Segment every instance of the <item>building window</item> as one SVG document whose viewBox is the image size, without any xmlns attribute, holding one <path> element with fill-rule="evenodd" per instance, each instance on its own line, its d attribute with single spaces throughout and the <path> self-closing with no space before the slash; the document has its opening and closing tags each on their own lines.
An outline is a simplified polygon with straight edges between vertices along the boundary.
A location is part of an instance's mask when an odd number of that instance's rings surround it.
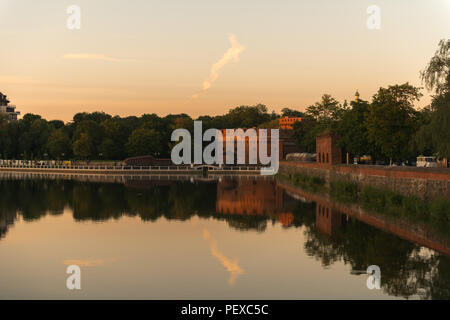
<svg viewBox="0 0 450 320">
<path fill-rule="evenodd" d="M 329 163 L 329 155 L 327 152 L 326 157 L 326 162 Z"/>
</svg>

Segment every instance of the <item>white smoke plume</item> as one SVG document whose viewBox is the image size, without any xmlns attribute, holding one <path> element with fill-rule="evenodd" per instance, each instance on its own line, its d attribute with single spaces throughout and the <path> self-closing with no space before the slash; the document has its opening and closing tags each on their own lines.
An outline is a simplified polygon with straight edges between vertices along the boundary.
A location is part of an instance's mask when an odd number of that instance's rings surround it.
<svg viewBox="0 0 450 320">
<path fill-rule="evenodd" d="M 208 90 L 217 79 L 218 77 L 218 71 L 224 67 L 229 61 L 234 60 L 234 62 L 238 62 L 240 53 L 246 49 L 243 46 L 237 42 L 235 35 L 231 34 L 228 36 L 231 46 L 228 50 L 219 61 L 212 65 L 209 77 L 204 81 L 202 90 L 192 96 L 193 99 L 197 98 L 201 94 Z"/>
</svg>

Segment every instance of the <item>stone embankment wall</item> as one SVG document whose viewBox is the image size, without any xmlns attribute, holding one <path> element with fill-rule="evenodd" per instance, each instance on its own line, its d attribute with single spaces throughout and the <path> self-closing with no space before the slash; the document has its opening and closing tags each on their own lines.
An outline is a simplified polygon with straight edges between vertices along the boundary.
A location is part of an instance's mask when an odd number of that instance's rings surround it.
<svg viewBox="0 0 450 320">
<path fill-rule="evenodd" d="M 297 173 L 304 175 L 321 177 L 325 180 L 327 187 L 331 181 L 342 181 L 353 182 L 361 187 L 366 185 L 375 187 L 381 189 L 387 189 L 406 196 L 410 195 L 414 195 L 423 200 L 430 200 L 438 198 L 450 198 L 450 169 L 446 168 L 426 168 L 404 167 L 394 167 L 359 165 L 333 165 L 321 164 L 314 162 L 305 162 L 281 161 L 280 164 L 279 174 L 286 175 Z"/>
</svg>

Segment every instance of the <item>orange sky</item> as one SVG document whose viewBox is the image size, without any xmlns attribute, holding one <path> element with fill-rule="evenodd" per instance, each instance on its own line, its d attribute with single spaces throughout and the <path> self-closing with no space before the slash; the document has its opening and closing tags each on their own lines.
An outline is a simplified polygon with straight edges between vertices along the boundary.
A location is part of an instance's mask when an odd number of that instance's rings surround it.
<svg viewBox="0 0 450 320">
<path fill-rule="evenodd" d="M 43 0 L 39 2 L 0 0 L 0 36 L 2 43 L 0 54 L 0 89 L 22 113 L 37 113 L 48 119 L 62 119 L 68 122 L 76 112 L 97 110 L 120 115 L 187 113 L 193 116 L 204 114 L 224 114 L 230 107 L 261 103 L 278 112 L 285 106 L 302 110 L 319 99 L 323 93 L 329 93 L 341 101 L 352 99 L 357 87 L 363 99 L 369 100 L 379 87 L 407 82 L 420 86 L 419 71 L 424 68 L 436 49 L 439 40 L 450 36 L 450 0 L 388 0 L 258 1 L 151 1 L 137 0 L 132 2 L 121 0 L 75 1 L 81 9 L 81 30 L 69 30 L 66 26 L 68 15 L 66 11 L 72 1 Z M 381 10 L 381 30 L 370 30 L 365 26 L 368 18 L 367 6 L 377 4 Z M 426 95 L 418 106 L 424 106 L 430 99 Z M 235 37 L 236 46 L 230 42 L 230 34 Z"/>
</svg>

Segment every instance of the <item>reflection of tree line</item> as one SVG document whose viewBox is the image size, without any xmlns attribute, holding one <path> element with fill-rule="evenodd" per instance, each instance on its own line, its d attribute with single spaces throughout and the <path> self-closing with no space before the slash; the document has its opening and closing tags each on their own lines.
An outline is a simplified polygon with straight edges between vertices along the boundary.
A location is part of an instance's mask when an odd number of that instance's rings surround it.
<svg viewBox="0 0 450 320">
<path fill-rule="evenodd" d="M 450 259 L 446 256 L 427 249 L 425 253 L 421 252 L 420 246 L 361 222 L 356 219 L 344 216 L 343 223 L 333 231 L 332 236 L 323 232 L 313 224 L 306 226 L 306 236 L 305 249 L 307 253 L 321 262 L 323 266 L 327 267 L 338 261 L 351 265 L 352 271 L 366 270 L 369 265 L 377 265 L 381 268 L 382 276 L 381 286 L 384 291 L 391 295 L 406 297 L 418 294 L 421 298 L 444 299 L 450 299 Z M 341 215 L 337 212 L 332 213 L 336 215 Z"/>
<path fill-rule="evenodd" d="M 357 273 L 371 265 L 378 265 L 381 269 L 382 275 L 381 288 L 390 295 L 400 296 L 406 298 L 415 295 L 428 299 L 450 299 L 450 257 L 431 250 L 421 251 L 421 246 L 379 229 L 341 212 L 326 202 L 315 202 L 315 211 L 306 211 L 304 206 L 299 206 L 300 210 L 294 212 L 294 216 L 304 215 L 303 223 L 305 230 L 306 240 L 304 246 L 307 254 L 320 261 L 324 267 L 328 267 L 336 262 L 340 261 L 351 266 L 351 270 Z"/>
<path fill-rule="evenodd" d="M 366 270 L 368 266 L 375 264 L 381 267 L 382 273 L 382 289 L 389 294 L 406 298 L 414 295 L 418 295 L 423 298 L 432 298 L 437 299 L 450 298 L 450 258 L 428 249 L 425 256 L 420 246 L 395 235 L 373 227 L 332 208 L 328 202 L 316 202 L 292 201 L 278 184 L 273 181 L 224 181 L 218 185 L 217 211 L 229 217 L 240 216 L 250 219 L 254 217 L 267 217 L 281 222 L 280 216 L 293 215 L 287 226 L 304 227 L 306 237 L 305 248 L 306 252 L 321 262 L 323 266 L 327 267 L 338 261 L 351 265 L 352 271 Z"/>
<path fill-rule="evenodd" d="M 119 218 L 123 216 L 138 216 L 144 220 L 152 221 L 162 217 L 169 219 L 188 219 L 195 214 L 202 216 L 209 216 L 210 212 L 214 213 L 215 205 L 215 186 L 201 184 L 179 183 L 160 186 L 152 188 L 138 189 L 128 188 L 121 184 L 79 182 L 63 180 L 50 181 L 42 180 L 0 180 L 0 215 L 20 213 L 25 220 L 36 220 L 48 214 L 62 214 L 65 207 L 72 209 L 75 220 L 90 220 L 99 221 Z"/>
<path fill-rule="evenodd" d="M 117 219 L 123 216 L 137 216 L 146 221 L 154 221 L 162 217 L 169 219 L 186 220 L 194 216 L 224 220 L 232 227 L 241 230 L 252 230 L 265 231 L 268 222 L 280 221 L 287 227 L 303 227 L 306 235 L 305 249 L 307 253 L 321 262 L 325 267 L 339 261 L 349 264 L 353 270 L 365 270 L 369 265 L 376 264 L 382 268 L 382 289 L 391 294 L 406 297 L 417 294 L 425 298 L 450 298 L 450 259 L 440 254 L 432 252 L 427 255 L 420 254 L 420 246 L 361 222 L 337 211 L 332 211 L 322 204 L 298 201 L 290 197 L 272 181 L 224 181 L 216 183 L 171 183 L 137 188 L 127 187 L 121 184 L 91 183 L 62 180 L 51 181 L 43 180 L 0 180 L 0 232 L 5 233 L 8 225 L 12 223 L 18 213 L 27 221 L 36 220 L 48 214 L 62 214 L 66 206 L 73 211 L 74 219 L 78 221 L 104 221 L 112 218 Z M 258 212 L 257 198 L 265 197 L 266 208 L 264 212 Z M 246 210 L 238 212 L 244 209 L 246 204 L 251 205 Z"/>
<path fill-rule="evenodd" d="M 48 214 L 58 215 L 63 213 L 65 207 L 72 209 L 74 219 L 78 221 L 105 221 L 109 219 L 117 219 L 123 216 L 137 216 L 146 221 L 154 221 L 162 217 L 168 219 L 187 220 L 194 216 L 209 218 L 214 217 L 221 220 L 225 220 L 233 227 L 244 230 L 250 229 L 265 230 L 267 217 L 249 217 L 237 215 L 232 217 L 227 217 L 216 212 L 216 183 L 194 183 L 186 182 L 168 183 L 160 185 L 150 182 L 137 188 L 127 187 L 122 184 L 82 182 L 65 180 L 39 180 L 27 179 L 25 180 L 0 180 L 0 230 L 6 233 L 8 226 L 14 222 L 18 213 L 27 221 L 37 220 Z"/>
</svg>

